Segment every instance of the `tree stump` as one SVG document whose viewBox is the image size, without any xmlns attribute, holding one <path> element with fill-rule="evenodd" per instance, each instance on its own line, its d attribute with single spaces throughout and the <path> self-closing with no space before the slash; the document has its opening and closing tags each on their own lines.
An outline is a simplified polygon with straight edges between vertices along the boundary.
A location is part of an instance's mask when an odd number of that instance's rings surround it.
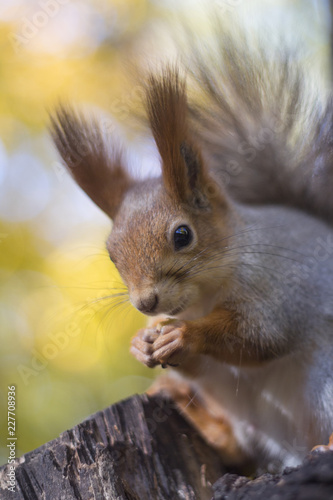
<svg viewBox="0 0 333 500">
<path fill-rule="evenodd" d="M 60 435 L 60 437 L 21 457 L 16 467 L 16 493 L 7 490 L 7 478 L 8 466 L 3 467 L 0 472 L 0 498 L 5 500 L 14 499 L 35 500 L 39 499 L 52 500 L 90 500 L 115 499 L 119 500 L 186 499 L 210 499 L 212 495 L 211 485 L 225 472 L 223 465 L 216 452 L 209 447 L 179 413 L 172 401 L 157 397 L 144 395 L 132 397 L 95 414 L 87 420 Z"/>
<path fill-rule="evenodd" d="M 0 468 L 0 498 L 4 500 L 20 499 L 29 500 L 105 500 L 204 500 L 212 498 L 216 500 L 274 499 L 333 500 L 333 452 L 311 454 L 299 468 L 286 470 L 282 475 L 272 476 L 268 474 L 254 480 L 228 473 L 215 450 L 211 449 L 179 412 L 172 401 L 159 396 L 142 395 L 129 398 L 97 413 L 72 429 L 63 433 L 60 437 L 17 459 L 15 466 L 16 482 L 16 493 L 8 490 L 8 465 Z"/>
</svg>

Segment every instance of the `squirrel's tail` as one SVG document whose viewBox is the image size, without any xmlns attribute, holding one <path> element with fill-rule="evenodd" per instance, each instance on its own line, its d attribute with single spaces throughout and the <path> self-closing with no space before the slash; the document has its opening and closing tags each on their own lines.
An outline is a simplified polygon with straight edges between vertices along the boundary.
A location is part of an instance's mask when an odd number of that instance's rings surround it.
<svg viewBox="0 0 333 500">
<path fill-rule="evenodd" d="M 310 77 L 286 48 L 271 52 L 260 45 L 250 48 L 255 44 L 247 42 L 245 34 L 235 37 L 226 34 L 219 34 L 218 49 L 212 56 L 194 48 L 189 70 L 199 88 L 199 98 L 191 108 L 191 113 L 198 138 L 215 171 L 222 177 L 230 194 L 239 201 L 254 204 L 282 204 L 296 206 L 333 222 L 333 102 L 331 97 L 324 102 L 318 97 L 319 93 L 310 88 Z"/>
</svg>

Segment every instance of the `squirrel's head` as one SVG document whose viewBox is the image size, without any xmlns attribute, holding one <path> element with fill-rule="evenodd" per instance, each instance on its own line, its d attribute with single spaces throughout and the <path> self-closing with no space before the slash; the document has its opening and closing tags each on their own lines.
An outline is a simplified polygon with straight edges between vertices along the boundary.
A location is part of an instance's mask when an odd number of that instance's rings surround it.
<svg viewBox="0 0 333 500">
<path fill-rule="evenodd" d="M 127 193 L 114 219 L 113 227 L 107 245 L 111 257 L 128 288 L 132 304 L 147 315 L 166 314 L 173 317 L 201 302 L 203 294 L 207 297 L 216 293 L 216 285 L 221 285 L 221 276 L 228 277 L 228 266 L 219 269 L 218 260 L 221 253 L 216 251 L 223 246 L 223 239 L 228 233 L 227 223 L 223 224 L 223 215 L 225 211 L 224 200 L 216 194 L 214 199 L 207 201 L 204 206 L 195 206 L 191 202 L 177 201 L 165 188 L 160 178 L 137 184 Z M 204 199 L 202 194 L 200 202 Z"/>
<path fill-rule="evenodd" d="M 146 86 L 146 106 L 151 127 L 162 161 L 162 177 L 145 181 L 135 181 L 124 167 L 120 153 L 108 150 L 102 131 L 95 122 L 88 122 L 80 115 L 68 108 L 60 107 L 52 121 L 52 134 L 56 145 L 67 167 L 77 182 L 98 206 L 109 215 L 113 222 L 111 234 L 107 242 L 109 254 L 128 288 L 131 301 L 136 308 L 148 315 L 164 314 L 175 316 L 192 309 L 215 295 L 223 282 L 227 285 L 231 264 L 226 256 L 221 266 L 221 248 L 228 246 L 227 238 L 232 232 L 230 225 L 230 207 L 222 188 L 207 170 L 201 154 L 190 133 L 187 116 L 187 105 L 184 80 L 180 78 L 177 70 L 168 67 L 160 76 L 149 76 Z"/>
</svg>

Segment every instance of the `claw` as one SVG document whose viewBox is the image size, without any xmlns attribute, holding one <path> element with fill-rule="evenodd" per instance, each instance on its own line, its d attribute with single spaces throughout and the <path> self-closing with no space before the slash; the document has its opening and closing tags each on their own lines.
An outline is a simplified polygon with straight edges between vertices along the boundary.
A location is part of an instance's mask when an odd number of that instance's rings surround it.
<svg viewBox="0 0 333 500">
<path fill-rule="evenodd" d="M 181 357 L 185 353 L 183 335 L 183 323 L 178 321 L 173 321 L 165 323 L 158 327 L 152 328 L 146 328 L 139 330 L 131 342 L 130 352 L 134 355 L 137 360 L 149 367 L 153 367 L 159 364 L 164 368 L 168 366 L 178 366 L 178 362 Z"/>
<path fill-rule="evenodd" d="M 148 328 L 142 329 L 137 332 L 136 336 L 132 338 L 130 351 L 138 361 L 147 366 L 151 368 L 159 364 L 158 361 L 154 360 L 152 356 L 154 350 L 153 346 L 154 342 L 159 336 L 155 329 Z"/>
</svg>

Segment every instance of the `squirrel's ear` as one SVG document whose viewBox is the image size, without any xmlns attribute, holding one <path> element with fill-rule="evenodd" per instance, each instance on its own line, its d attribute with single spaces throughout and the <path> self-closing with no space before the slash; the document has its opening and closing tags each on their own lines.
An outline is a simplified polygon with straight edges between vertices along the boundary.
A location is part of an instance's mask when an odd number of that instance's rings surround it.
<svg viewBox="0 0 333 500">
<path fill-rule="evenodd" d="M 87 122 L 85 118 L 68 106 L 60 105 L 50 117 L 51 121 L 51 134 L 54 142 L 67 168 L 78 184 L 95 203 L 108 215 L 113 219 L 125 194 L 134 183 L 123 165 L 120 151 L 108 150 L 101 128 L 95 121 Z"/>
<path fill-rule="evenodd" d="M 189 130 L 185 78 L 181 76 L 177 67 L 166 66 L 160 74 L 150 74 L 147 79 L 145 90 L 146 107 L 152 132 L 162 160 L 162 172 L 164 185 L 171 196 L 181 202 L 186 202 L 201 207 L 208 206 L 209 202 L 205 193 L 208 181 L 208 176 L 206 172 L 200 151 L 195 145 Z"/>
</svg>

